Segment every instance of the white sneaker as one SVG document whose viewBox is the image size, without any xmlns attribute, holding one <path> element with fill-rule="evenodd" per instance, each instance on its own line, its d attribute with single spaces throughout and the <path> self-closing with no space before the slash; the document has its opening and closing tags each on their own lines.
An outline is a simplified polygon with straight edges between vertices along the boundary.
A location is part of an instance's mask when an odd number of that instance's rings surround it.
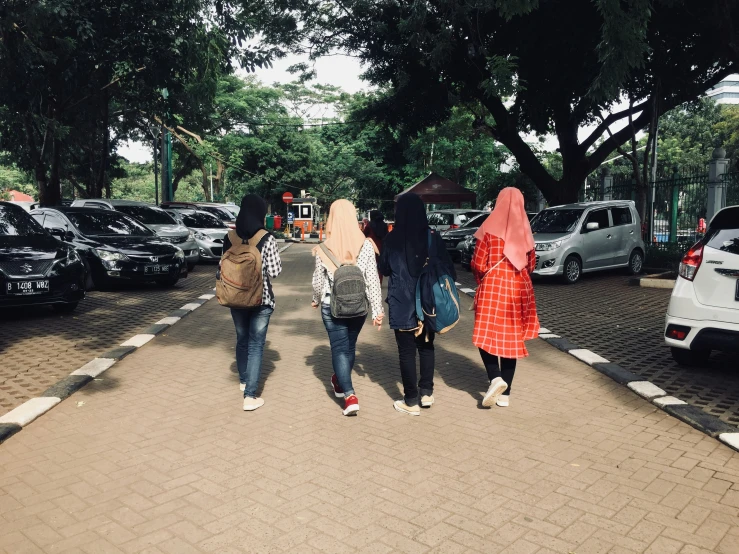
<svg viewBox="0 0 739 554">
<path fill-rule="evenodd" d="M 483 399 L 482 404 L 485 407 L 490 407 L 497 402 L 498 399 L 502 394 L 508 387 L 507 383 L 499 376 L 491 381 L 489 388 Z"/>
<path fill-rule="evenodd" d="M 500 407 L 508 407 L 509 405 L 509 396 L 507 395 L 502 395 L 496 400 L 496 405 Z"/>
<path fill-rule="evenodd" d="M 413 416 L 420 416 L 421 411 L 419 406 L 408 406 L 403 400 L 399 400 L 394 402 L 394 407 L 396 411 L 407 414 Z"/>
<path fill-rule="evenodd" d="M 421 398 L 421 403 L 420 401 L 421 406 L 425 408 L 429 408 L 434 404 L 435 400 L 433 396 L 434 395 L 423 395 Z"/>
<path fill-rule="evenodd" d="M 246 384 L 244 383 L 240 383 L 240 387 L 239 387 L 241 392 L 244 392 L 245 390 L 245 388 Z"/>
<path fill-rule="evenodd" d="M 258 398 L 244 397 L 243 410 L 246 411 L 253 411 L 263 406 L 265 402 L 262 398 Z"/>
</svg>

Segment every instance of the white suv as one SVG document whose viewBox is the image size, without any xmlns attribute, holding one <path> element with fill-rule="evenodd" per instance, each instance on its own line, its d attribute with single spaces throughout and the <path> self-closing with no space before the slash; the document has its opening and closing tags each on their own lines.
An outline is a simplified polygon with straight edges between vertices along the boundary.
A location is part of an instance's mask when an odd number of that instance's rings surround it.
<svg viewBox="0 0 739 554">
<path fill-rule="evenodd" d="M 681 365 L 697 365 L 707 360 L 712 350 L 739 352 L 739 206 L 731 206 L 719 211 L 712 220 L 704 238 L 690 249 L 684 257 L 679 268 L 679 275 L 673 291 L 666 318 L 665 341 L 671 348 L 673 358 Z"/>
</svg>

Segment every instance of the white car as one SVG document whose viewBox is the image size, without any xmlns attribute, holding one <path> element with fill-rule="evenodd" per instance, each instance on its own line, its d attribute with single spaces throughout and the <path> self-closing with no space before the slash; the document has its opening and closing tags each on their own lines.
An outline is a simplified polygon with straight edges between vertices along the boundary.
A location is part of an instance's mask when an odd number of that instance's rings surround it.
<svg viewBox="0 0 739 554">
<path fill-rule="evenodd" d="M 719 211 L 712 220 L 704 238 L 690 249 L 684 257 L 679 267 L 679 274 L 673 291 L 666 318 L 665 339 L 671 350 L 673 358 L 681 365 L 697 365 L 707 360 L 713 350 L 739 353 L 739 206 L 731 206 Z"/>
<path fill-rule="evenodd" d="M 482 210 L 468 209 L 448 209 L 429 212 L 427 216 L 429 227 L 438 231 L 444 231 L 452 229 L 458 229 L 470 219 L 484 213 Z"/>
</svg>

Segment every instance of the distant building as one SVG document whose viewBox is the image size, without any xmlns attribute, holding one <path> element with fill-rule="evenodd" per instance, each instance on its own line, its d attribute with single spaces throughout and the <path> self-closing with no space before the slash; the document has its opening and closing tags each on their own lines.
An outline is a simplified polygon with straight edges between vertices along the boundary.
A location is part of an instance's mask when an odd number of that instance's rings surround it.
<svg viewBox="0 0 739 554">
<path fill-rule="evenodd" d="M 707 97 L 712 98 L 718 104 L 739 104 L 739 74 L 731 74 L 712 88 L 706 93 Z"/>
</svg>

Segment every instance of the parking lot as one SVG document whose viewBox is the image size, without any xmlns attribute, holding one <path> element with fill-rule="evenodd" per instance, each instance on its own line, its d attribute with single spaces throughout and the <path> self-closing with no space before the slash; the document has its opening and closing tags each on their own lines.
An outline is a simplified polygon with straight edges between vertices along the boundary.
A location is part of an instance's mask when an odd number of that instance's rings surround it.
<svg viewBox="0 0 739 554">
<path fill-rule="evenodd" d="M 186 279 L 181 279 L 174 288 L 164 289 L 154 284 L 119 287 L 108 292 L 91 291 L 75 312 L 69 315 L 57 315 L 49 307 L 28 308 L 0 311 L 0 355 L 2 359 L 0 366 L 0 415 L 42 392 L 57 381 L 97 356 L 118 345 L 187 302 L 208 291 L 214 286 L 215 265 L 198 265 Z"/>
<path fill-rule="evenodd" d="M 669 349 L 663 342 L 664 319 L 670 296 L 671 290 L 628 286 L 629 278 L 623 271 L 585 274 L 579 283 L 570 287 L 552 279 L 536 279 L 534 284 L 539 314 L 542 325 L 553 332 L 566 338 L 583 348 L 587 348 L 656 384 L 671 394 L 710 413 L 733 425 L 739 425 L 739 372 L 737 363 L 727 355 L 714 353 L 706 366 L 694 368 L 681 367 L 672 360 Z M 472 274 L 457 265 L 458 281 L 465 287 L 476 288 Z"/>
</svg>

